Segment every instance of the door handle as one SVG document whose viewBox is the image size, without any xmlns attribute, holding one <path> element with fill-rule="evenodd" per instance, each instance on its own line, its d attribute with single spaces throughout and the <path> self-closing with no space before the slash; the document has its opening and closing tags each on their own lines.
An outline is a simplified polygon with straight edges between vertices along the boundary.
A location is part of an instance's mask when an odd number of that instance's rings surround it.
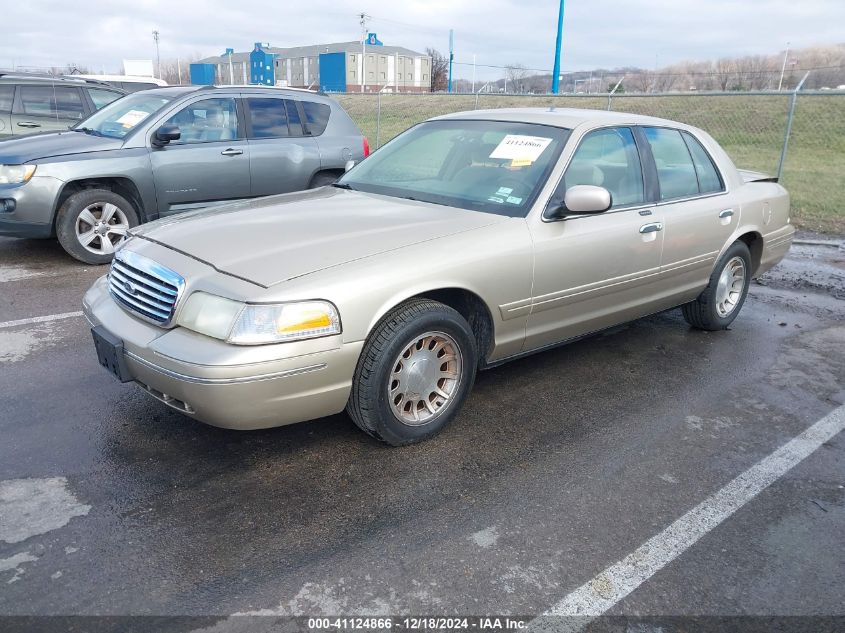
<svg viewBox="0 0 845 633">
<path fill-rule="evenodd" d="M 222 151 L 221 154 L 225 156 L 232 156 L 239 155 L 243 154 L 243 151 L 238 149 L 229 148 L 227 149 Z"/>
<path fill-rule="evenodd" d="M 27 128 L 34 128 L 41 127 L 41 125 L 37 123 L 33 122 L 23 121 L 25 122 L 19 122 L 18 121 L 17 126 Z"/>
<path fill-rule="evenodd" d="M 725 209 L 720 212 L 718 217 L 721 219 L 728 218 L 732 217 L 734 215 L 734 211 L 731 209 Z"/>
<path fill-rule="evenodd" d="M 654 223 L 649 223 L 641 226 L 638 233 L 644 234 L 656 232 L 663 230 L 663 224 L 658 222 Z"/>
</svg>

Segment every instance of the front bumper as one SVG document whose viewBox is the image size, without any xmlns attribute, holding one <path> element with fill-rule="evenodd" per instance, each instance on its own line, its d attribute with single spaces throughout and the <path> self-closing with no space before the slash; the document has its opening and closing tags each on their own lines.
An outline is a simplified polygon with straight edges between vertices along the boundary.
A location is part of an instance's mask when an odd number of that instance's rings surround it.
<svg viewBox="0 0 845 633">
<path fill-rule="evenodd" d="M 340 336 L 290 343 L 253 347 L 234 346 L 178 327 L 166 330 L 142 321 L 125 312 L 108 294 L 107 277 L 101 277 L 86 294 L 83 303 L 84 313 L 92 326 L 102 326 L 123 342 L 126 366 L 132 379 L 153 396 L 173 408 L 200 421 L 219 427 L 244 430 L 280 426 L 335 414 L 343 411 L 348 400 L 355 367 L 364 342 L 343 343 Z"/>
<path fill-rule="evenodd" d="M 56 178 L 36 175 L 28 182 L 20 185 L 0 185 L 0 201 L 11 201 L 9 206 L 13 206 L 13 210 L 0 213 L 0 235 L 17 237 L 38 238 L 50 237 L 53 233 L 53 218 L 57 199 L 64 183 Z M 8 205 L 0 205 L 1 208 Z"/>
</svg>

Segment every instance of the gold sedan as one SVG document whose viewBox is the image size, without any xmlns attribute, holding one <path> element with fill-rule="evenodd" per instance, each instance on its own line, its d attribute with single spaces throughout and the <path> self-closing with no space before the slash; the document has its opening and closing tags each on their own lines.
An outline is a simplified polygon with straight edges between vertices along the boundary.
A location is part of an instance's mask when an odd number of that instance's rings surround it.
<svg viewBox="0 0 845 633">
<path fill-rule="evenodd" d="M 409 129 L 346 173 L 336 184 L 312 191 L 258 199 L 143 225 L 118 251 L 109 274 L 96 282 L 83 299 L 100 362 L 123 381 L 134 381 L 154 397 L 192 417 L 217 426 L 241 429 L 272 427 L 348 411 L 355 423 L 369 434 L 396 446 L 433 436 L 456 417 L 479 371 L 648 314 L 680 306 L 691 326 L 724 331 L 740 312 L 751 280 L 783 259 L 793 239 L 787 191 L 766 175 L 739 171 L 708 133 L 679 123 L 629 114 L 582 110 L 511 109 L 459 113 L 433 119 Z"/>
</svg>

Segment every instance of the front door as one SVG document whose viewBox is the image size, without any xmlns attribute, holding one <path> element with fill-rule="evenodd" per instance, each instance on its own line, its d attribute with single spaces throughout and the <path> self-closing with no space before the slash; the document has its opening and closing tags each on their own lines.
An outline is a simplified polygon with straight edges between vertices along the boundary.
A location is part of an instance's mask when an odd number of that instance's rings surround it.
<svg viewBox="0 0 845 633">
<path fill-rule="evenodd" d="M 271 195 L 307 189 L 313 176 L 320 168 L 320 153 L 315 139 L 305 134 L 302 124 L 300 111 L 295 100 L 272 97 L 259 97 L 249 96 L 246 100 L 250 123 L 248 127 L 250 154 L 250 168 L 253 196 Z"/>
<path fill-rule="evenodd" d="M 160 148 L 151 144 L 149 150 L 160 215 L 167 215 L 189 209 L 214 205 L 223 202 L 251 197 L 249 165 L 250 149 L 240 124 L 236 98 L 207 98 L 193 102 L 159 125 L 177 125 L 182 137 Z"/>
<path fill-rule="evenodd" d="M 19 135 L 50 131 L 65 131 L 83 119 L 87 115 L 79 87 L 56 85 L 32 85 L 22 84 L 18 86 L 11 119 L 12 134 Z"/>
<path fill-rule="evenodd" d="M 532 350 L 614 325 L 649 313 L 661 300 L 661 290 L 657 282 L 663 241 L 662 218 L 659 208 L 648 204 L 639 151 L 632 129 L 625 127 L 596 129 L 583 137 L 568 166 L 553 199 L 562 199 L 567 188 L 576 185 L 602 186 L 610 191 L 613 205 L 609 211 L 593 215 L 571 215 L 554 222 L 535 217 L 530 224 L 534 245 L 534 287 L 524 350 Z"/>
</svg>

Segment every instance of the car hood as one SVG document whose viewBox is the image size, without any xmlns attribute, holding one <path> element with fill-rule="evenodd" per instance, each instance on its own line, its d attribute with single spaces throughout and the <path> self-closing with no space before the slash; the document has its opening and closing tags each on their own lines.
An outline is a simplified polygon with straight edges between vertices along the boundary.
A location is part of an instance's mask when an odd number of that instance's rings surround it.
<svg viewBox="0 0 845 633">
<path fill-rule="evenodd" d="M 11 138 L 0 142 L 0 164 L 21 164 L 45 158 L 65 155 L 109 150 L 118 148 L 122 146 L 123 141 L 118 139 L 95 136 L 81 132 L 67 131 L 51 132 Z"/>
<path fill-rule="evenodd" d="M 270 197 L 199 212 L 193 212 L 147 224 L 132 231 L 136 236 L 168 247 L 206 263 L 223 272 L 265 287 L 348 262 L 506 220 L 504 216 L 327 187 L 306 192 Z"/>
</svg>

